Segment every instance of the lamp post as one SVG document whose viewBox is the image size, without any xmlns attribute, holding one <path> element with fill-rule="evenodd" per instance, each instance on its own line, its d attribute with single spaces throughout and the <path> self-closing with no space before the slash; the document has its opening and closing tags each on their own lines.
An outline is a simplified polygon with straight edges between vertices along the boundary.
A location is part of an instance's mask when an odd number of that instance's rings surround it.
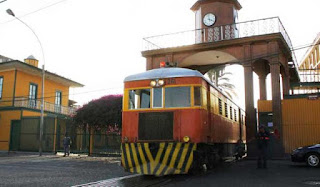
<svg viewBox="0 0 320 187">
<path fill-rule="evenodd" d="M 39 156 L 42 156 L 42 142 L 43 136 L 44 118 L 44 91 L 45 73 L 45 60 L 44 51 L 41 42 L 39 38 L 31 27 L 17 17 L 15 15 L 11 9 L 7 9 L 6 12 L 22 23 L 30 29 L 36 38 L 40 46 L 42 54 L 43 61 L 42 70 L 42 89 L 41 98 L 42 96 L 41 103 L 41 111 L 40 124 L 40 128 L 39 145 Z"/>
</svg>

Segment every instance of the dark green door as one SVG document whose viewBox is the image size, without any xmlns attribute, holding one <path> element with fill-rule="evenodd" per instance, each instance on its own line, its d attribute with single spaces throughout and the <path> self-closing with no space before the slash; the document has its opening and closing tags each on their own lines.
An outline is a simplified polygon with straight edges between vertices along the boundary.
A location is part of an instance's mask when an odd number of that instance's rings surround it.
<svg viewBox="0 0 320 187">
<path fill-rule="evenodd" d="M 20 149 L 20 143 L 21 127 L 21 121 L 19 120 L 15 120 L 11 121 L 11 126 L 10 143 L 10 150 L 12 151 L 16 151 Z"/>
</svg>

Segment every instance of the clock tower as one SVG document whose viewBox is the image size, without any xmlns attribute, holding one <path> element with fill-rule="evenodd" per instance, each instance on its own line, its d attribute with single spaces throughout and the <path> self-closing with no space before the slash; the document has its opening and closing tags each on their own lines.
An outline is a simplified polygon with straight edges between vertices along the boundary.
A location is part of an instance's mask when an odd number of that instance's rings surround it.
<svg viewBox="0 0 320 187">
<path fill-rule="evenodd" d="M 239 0 L 198 0 L 191 8 L 191 10 L 195 12 L 196 24 L 195 23 L 196 27 L 195 29 L 206 29 L 211 27 L 215 27 L 225 25 L 231 25 L 237 22 L 238 12 L 242 7 L 238 1 Z"/>
</svg>

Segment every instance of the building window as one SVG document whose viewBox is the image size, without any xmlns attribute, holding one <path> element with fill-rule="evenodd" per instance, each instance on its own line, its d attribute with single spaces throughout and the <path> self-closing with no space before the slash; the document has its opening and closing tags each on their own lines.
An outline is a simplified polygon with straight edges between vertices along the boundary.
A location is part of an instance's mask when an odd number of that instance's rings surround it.
<svg viewBox="0 0 320 187">
<path fill-rule="evenodd" d="M 162 104 L 163 98 L 162 100 L 163 96 L 162 98 L 163 93 L 162 88 L 154 88 L 153 91 L 153 108 L 162 108 Z"/>
<path fill-rule="evenodd" d="M 201 87 L 194 87 L 194 106 L 201 106 Z"/>
<path fill-rule="evenodd" d="M 60 114 L 61 110 L 62 98 L 62 92 L 60 91 L 56 91 L 55 98 L 55 112 L 59 112 Z"/>
<path fill-rule="evenodd" d="M 61 106 L 62 102 L 62 95 L 61 91 L 56 91 L 55 100 L 55 105 L 60 106 Z"/>
<path fill-rule="evenodd" d="M 3 85 L 3 77 L 0 77 L 0 99 L 2 99 Z"/>
<path fill-rule="evenodd" d="M 225 117 L 229 118 L 228 117 L 228 107 L 226 102 L 225 104 Z"/>
<path fill-rule="evenodd" d="M 223 112 L 222 111 L 222 102 L 220 98 L 219 101 L 219 113 L 221 116 Z"/>
<path fill-rule="evenodd" d="M 34 108 L 36 108 L 37 104 L 37 96 L 38 86 L 36 84 L 30 83 L 29 90 L 29 107 Z"/>
<path fill-rule="evenodd" d="M 231 106 L 230 107 L 230 119 L 233 120 L 233 110 Z"/>
<path fill-rule="evenodd" d="M 139 109 L 150 108 L 150 89 L 140 89 L 138 90 L 130 90 L 129 93 L 129 109 Z"/>
<path fill-rule="evenodd" d="M 190 92 L 191 88 L 189 87 L 167 87 L 169 88 L 165 88 L 165 106 L 166 108 L 183 107 L 190 107 L 191 105 L 190 98 Z"/>
</svg>

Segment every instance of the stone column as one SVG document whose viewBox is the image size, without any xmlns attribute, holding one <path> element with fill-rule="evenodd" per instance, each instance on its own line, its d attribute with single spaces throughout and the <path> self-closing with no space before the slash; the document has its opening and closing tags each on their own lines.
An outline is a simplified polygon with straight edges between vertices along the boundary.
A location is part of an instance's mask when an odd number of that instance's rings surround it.
<svg viewBox="0 0 320 187">
<path fill-rule="evenodd" d="M 281 111 L 281 101 L 280 82 L 280 64 L 281 63 L 274 61 L 270 63 L 271 80 L 272 86 L 272 101 L 273 119 L 273 125 L 275 130 L 278 130 L 280 137 L 282 137 L 281 135 L 282 131 L 281 124 L 282 120 Z"/>
<path fill-rule="evenodd" d="M 266 82 L 266 75 L 261 75 L 259 76 L 259 80 L 260 96 L 260 100 L 266 100 L 267 98 Z"/>
<path fill-rule="evenodd" d="M 244 72 L 245 92 L 245 104 L 246 110 L 246 131 L 247 139 L 251 139 L 255 136 L 256 130 L 255 118 L 254 103 L 253 81 L 253 70 L 251 64 L 249 65 L 244 65 Z"/>
</svg>

